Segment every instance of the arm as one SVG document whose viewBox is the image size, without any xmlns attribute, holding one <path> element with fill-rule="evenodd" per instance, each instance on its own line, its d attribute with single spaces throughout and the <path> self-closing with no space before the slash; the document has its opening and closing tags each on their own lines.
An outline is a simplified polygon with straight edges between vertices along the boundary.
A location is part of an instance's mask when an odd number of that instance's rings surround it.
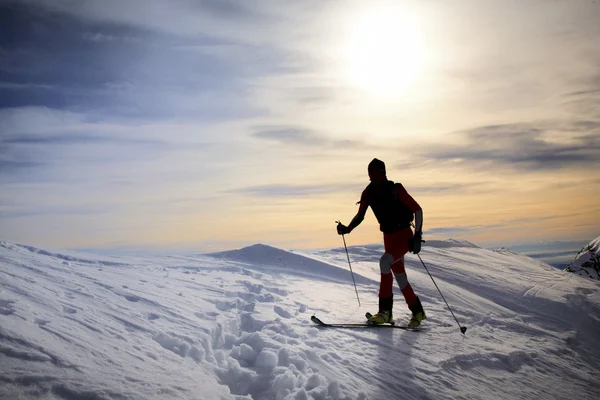
<svg viewBox="0 0 600 400">
<path fill-rule="evenodd" d="M 398 195 L 401 200 L 411 209 L 415 216 L 415 232 L 413 237 L 409 240 L 408 247 L 410 252 L 417 254 L 421 251 L 422 235 L 423 214 L 421 206 L 409 195 L 405 188 L 401 185 L 399 185 L 398 190 Z"/>
<path fill-rule="evenodd" d="M 397 191 L 399 199 L 403 202 L 412 210 L 415 215 L 415 232 L 422 232 L 423 216 L 423 212 L 421 207 L 406 190 L 402 185 L 398 185 Z"/>
<path fill-rule="evenodd" d="M 367 200 L 366 191 L 363 191 L 359 205 L 359 209 L 357 213 L 350 223 L 347 228 L 346 233 L 349 233 L 361 223 L 364 219 L 367 210 L 369 205 Z"/>
</svg>

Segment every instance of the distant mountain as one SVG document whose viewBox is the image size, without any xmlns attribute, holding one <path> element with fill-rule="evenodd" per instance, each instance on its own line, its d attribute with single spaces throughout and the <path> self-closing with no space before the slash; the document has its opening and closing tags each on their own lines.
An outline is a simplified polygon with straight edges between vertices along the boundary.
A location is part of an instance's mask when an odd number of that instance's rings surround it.
<svg viewBox="0 0 600 400">
<path fill-rule="evenodd" d="M 598 280 L 600 280 L 600 237 L 598 237 L 592 241 L 579 252 L 575 259 L 565 270 L 571 272 L 587 277 Z"/>
</svg>

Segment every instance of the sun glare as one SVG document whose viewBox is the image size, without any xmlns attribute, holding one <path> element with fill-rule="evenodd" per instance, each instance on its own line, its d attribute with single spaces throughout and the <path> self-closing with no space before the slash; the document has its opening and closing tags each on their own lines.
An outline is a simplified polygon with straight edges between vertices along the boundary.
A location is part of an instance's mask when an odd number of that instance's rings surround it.
<svg viewBox="0 0 600 400">
<path fill-rule="evenodd" d="M 361 14 L 352 27 L 345 55 L 349 77 L 354 84 L 363 89 L 376 95 L 397 97 L 401 95 L 414 80 L 424 64 L 424 52 L 419 33 L 418 24 L 410 14 L 397 9 L 382 9 Z"/>
</svg>

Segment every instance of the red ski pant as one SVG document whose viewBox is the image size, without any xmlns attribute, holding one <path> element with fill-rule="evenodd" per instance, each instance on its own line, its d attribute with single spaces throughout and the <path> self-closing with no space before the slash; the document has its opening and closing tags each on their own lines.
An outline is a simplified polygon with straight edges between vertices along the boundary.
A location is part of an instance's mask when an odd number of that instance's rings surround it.
<svg viewBox="0 0 600 400">
<path fill-rule="evenodd" d="M 379 298 L 387 298 L 392 296 L 392 290 L 394 278 L 395 277 L 400 287 L 402 293 L 409 308 L 416 303 L 417 298 L 412 288 L 408 282 L 406 277 L 406 273 L 404 263 L 404 256 L 408 251 L 408 242 L 413 237 L 413 233 L 410 228 L 406 228 L 397 232 L 389 234 L 384 234 L 384 244 L 385 252 L 391 255 L 394 261 L 391 266 L 391 272 L 386 271 L 382 266 Z"/>
</svg>

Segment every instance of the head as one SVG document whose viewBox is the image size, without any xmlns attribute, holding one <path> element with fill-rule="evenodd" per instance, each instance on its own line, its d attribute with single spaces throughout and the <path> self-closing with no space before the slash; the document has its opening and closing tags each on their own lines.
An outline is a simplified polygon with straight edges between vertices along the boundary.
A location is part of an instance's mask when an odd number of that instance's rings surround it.
<svg viewBox="0 0 600 400">
<path fill-rule="evenodd" d="M 369 177 L 371 182 L 375 183 L 379 183 L 387 180 L 386 174 L 385 163 L 375 157 L 368 165 L 368 171 Z"/>
</svg>

